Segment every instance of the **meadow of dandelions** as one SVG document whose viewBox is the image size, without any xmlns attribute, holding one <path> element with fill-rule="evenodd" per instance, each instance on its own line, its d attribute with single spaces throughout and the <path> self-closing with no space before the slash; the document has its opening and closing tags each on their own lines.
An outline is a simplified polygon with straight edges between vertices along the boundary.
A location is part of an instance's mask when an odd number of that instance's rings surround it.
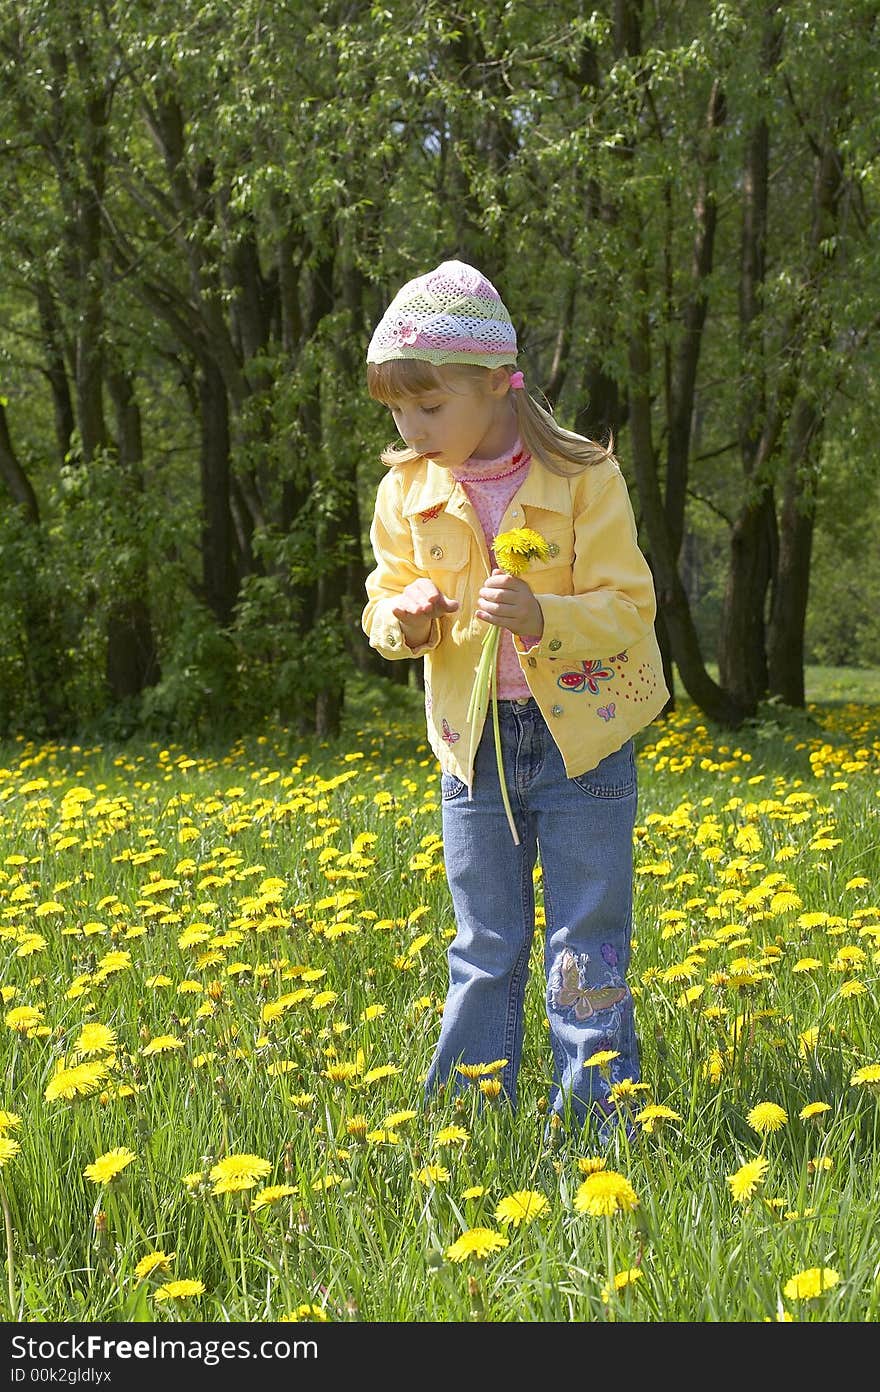
<svg viewBox="0 0 880 1392">
<path fill-rule="evenodd" d="M 632 973 L 644 1072 L 614 1090 L 624 1125 L 609 1151 L 546 1122 L 549 1058 L 543 1002 L 541 925 L 535 938 L 519 1111 L 512 1117 L 499 1094 L 499 1059 L 463 1070 L 460 1088 L 422 1104 L 422 1083 L 439 1027 L 453 919 L 443 871 L 437 764 L 426 745 L 415 693 L 394 694 L 399 719 L 365 703 L 337 745 L 305 745 L 286 730 L 268 730 L 223 749 L 142 743 L 126 747 L 10 743 L 0 751 L 0 901 L 2 1089 L 0 1093 L 1 1319 L 8 1320 L 177 1321 L 864 1321 L 878 1318 L 875 1199 L 880 1178 L 878 971 L 880 956 L 880 710 L 863 706 L 817 707 L 798 721 L 717 736 L 688 707 L 639 738 L 640 805 L 635 837 L 635 938 Z M 614 1052 L 602 1050 L 587 1065 L 607 1070 Z"/>
</svg>

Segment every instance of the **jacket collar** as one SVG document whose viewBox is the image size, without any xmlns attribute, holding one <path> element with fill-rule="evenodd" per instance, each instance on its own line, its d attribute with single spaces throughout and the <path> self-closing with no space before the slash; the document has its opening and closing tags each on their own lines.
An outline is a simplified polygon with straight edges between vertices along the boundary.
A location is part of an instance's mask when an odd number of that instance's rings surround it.
<svg viewBox="0 0 880 1392">
<path fill-rule="evenodd" d="M 404 484 L 403 512 L 407 516 L 443 510 L 461 517 L 470 505 L 465 492 L 449 471 L 440 467 L 427 458 L 402 467 L 409 475 Z M 514 497 L 520 502 L 538 508 L 567 515 L 571 508 L 570 481 L 537 464 L 527 474 Z"/>
</svg>

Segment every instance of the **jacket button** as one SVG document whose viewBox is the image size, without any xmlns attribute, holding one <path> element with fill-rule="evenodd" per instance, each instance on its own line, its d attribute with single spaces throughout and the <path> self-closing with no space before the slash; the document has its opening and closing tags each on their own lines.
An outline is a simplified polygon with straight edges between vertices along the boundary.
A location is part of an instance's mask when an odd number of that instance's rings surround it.
<svg viewBox="0 0 880 1392">
<path fill-rule="evenodd" d="M 537 659 L 533 657 L 528 657 L 528 664 L 531 668 L 535 668 L 537 665 Z"/>
<path fill-rule="evenodd" d="M 440 559 L 443 555 L 443 548 L 438 545 L 435 545 L 430 548 L 430 556 L 435 559 Z"/>
<path fill-rule="evenodd" d="M 550 640 L 548 646 L 551 651 L 556 651 L 562 647 L 561 640 L 555 638 Z"/>
<path fill-rule="evenodd" d="M 551 714 L 558 717 L 563 713 L 563 707 L 557 704 L 552 707 Z"/>
</svg>

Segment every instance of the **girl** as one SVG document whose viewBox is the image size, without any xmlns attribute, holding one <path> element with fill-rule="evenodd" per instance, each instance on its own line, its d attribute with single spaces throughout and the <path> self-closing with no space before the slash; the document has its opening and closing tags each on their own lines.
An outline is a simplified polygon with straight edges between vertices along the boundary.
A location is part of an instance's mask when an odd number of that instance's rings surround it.
<svg viewBox="0 0 880 1392">
<path fill-rule="evenodd" d="M 452 260 L 403 285 L 377 326 L 367 353 L 368 390 L 389 409 L 406 448 L 388 447 L 370 534 L 376 565 L 367 580 L 363 626 L 371 644 L 389 660 L 424 655 L 428 738 L 441 766 L 444 857 L 458 931 L 448 951 L 449 987 L 426 1090 L 463 1080 L 457 1066 L 504 1062 L 500 1082 L 514 1107 L 524 1025 L 523 1004 L 535 918 L 533 868 L 540 853 L 546 920 L 544 954 L 553 1074 L 550 1107 L 579 1124 L 592 1119 L 606 1140 L 615 1108 L 609 1092 L 615 1081 L 639 1079 L 639 1060 L 627 974 L 631 940 L 632 846 L 637 793 L 632 736 L 660 713 L 668 697 L 654 631 L 655 597 L 651 573 L 639 546 L 626 484 L 610 450 L 561 428 L 526 392 L 511 318 L 494 286 L 471 266 Z M 502 797 L 491 721 L 486 721 L 470 768 L 469 700 L 486 624 L 500 627 L 497 690 L 504 774 L 520 844 L 513 839 Z M 529 564 L 527 580 L 497 567 L 491 544 L 500 531 L 530 527 L 546 541 L 547 559 Z M 610 1068 L 584 1065 L 602 1050 L 610 1052 Z"/>
</svg>

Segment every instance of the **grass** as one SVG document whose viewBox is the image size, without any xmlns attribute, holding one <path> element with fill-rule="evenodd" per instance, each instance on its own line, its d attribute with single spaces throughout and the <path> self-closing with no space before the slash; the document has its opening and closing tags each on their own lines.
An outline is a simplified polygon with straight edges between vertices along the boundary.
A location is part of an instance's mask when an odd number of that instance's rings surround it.
<svg viewBox="0 0 880 1392">
<path fill-rule="evenodd" d="M 853 700 L 877 675 L 811 672 L 807 713 L 772 709 L 735 735 L 711 729 L 688 705 L 639 737 L 640 815 L 635 844 L 636 937 L 632 969 L 645 1089 L 618 1094 L 636 1133 L 600 1156 L 593 1137 L 547 1130 L 544 1108 L 550 1080 L 538 925 L 529 989 L 520 1107 L 515 1117 L 474 1086 L 422 1106 L 421 1092 L 446 988 L 445 949 L 454 926 L 442 865 L 437 764 L 425 744 L 420 692 L 389 685 L 356 687 L 341 741 L 301 745 L 285 730 L 263 730 L 227 748 L 10 744 L 0 751 L 0 948 L 4 950 L 0 1178 L 9 1239 L 0 1315 L 4 1321 L 640 1321 L 875 1321 L 880 1313 L 875 1250 L 880 1153 L 877 970 L 880 953 L 880 708 Z M 601 1164 L 626 1180 L 638 1202 L 605 1217 L 590 1213 L 588 1175 Z M 457 1260 L 459 1237 L 482 1227 L 495 1250 Z M 510 1222 L 511 1196 L 526 1193 L 535 1219 Z M 116 1147 L 134 1155 L 111 1179 Z"/>
</svg>

